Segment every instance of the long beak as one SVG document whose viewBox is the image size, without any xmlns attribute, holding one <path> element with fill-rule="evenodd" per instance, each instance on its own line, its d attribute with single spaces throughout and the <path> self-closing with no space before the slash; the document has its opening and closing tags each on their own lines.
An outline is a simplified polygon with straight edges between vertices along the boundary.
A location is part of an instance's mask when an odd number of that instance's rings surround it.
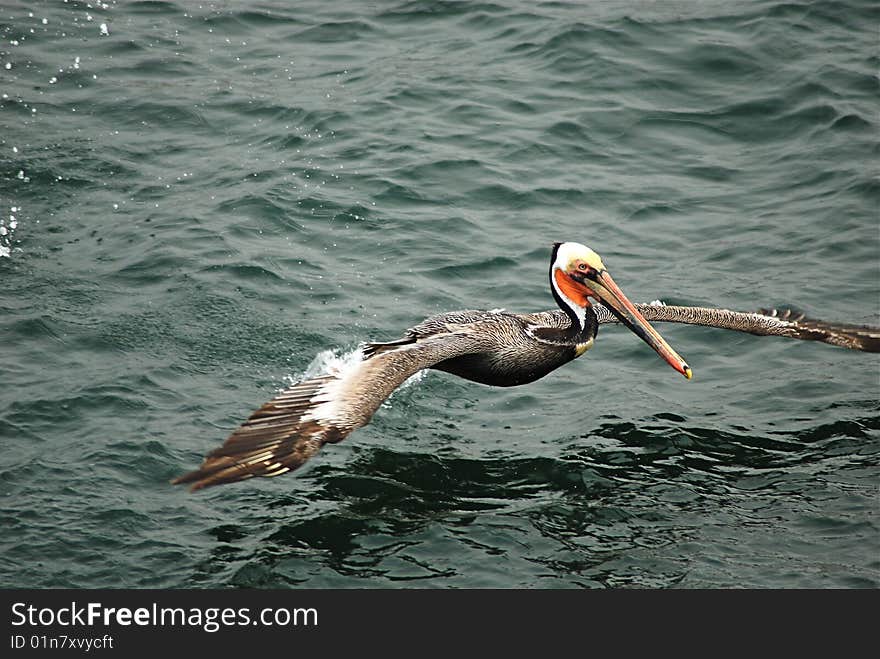
<svg viewBox="0 0 880 659">
<path fill-rule="evenodd" d="M 596 297 L 610 309 L 614 315 L 632 331 L 643 340 L 677 371 L 681 373 L 689 380 L 692 376 L 692 371 L 688 365 L 649 323 L 624 294 L 605 270 L 599 270 L 586 277 L 584 283 L 590 290 L 590 295 Z"/>
</svg>

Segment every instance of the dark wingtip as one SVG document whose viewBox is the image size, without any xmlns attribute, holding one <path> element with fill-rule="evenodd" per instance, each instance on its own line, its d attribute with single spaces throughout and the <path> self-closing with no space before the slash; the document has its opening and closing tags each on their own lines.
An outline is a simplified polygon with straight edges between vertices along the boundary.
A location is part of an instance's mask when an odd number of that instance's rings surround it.
<svg viewBox="0 0 880 659">
<path fill-rule="evenodd" d="M 758 310 L 760 314 L 791 324 L 796 333 L 796 338 L 811 340 L 816 340 L 850 349 L 876 353 L 880 352 L 880 328 L 871 326 L 829 322 L 812 319 L 797 311 L 790 309 L 765 309 Z"/>
</svg>

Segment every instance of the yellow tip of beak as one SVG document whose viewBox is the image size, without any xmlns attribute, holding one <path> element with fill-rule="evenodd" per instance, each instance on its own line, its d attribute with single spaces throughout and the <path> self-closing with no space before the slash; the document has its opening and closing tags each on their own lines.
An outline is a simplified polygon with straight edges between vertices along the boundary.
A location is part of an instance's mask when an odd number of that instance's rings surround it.
<svg viewBox="0 0 880 659">
<path fill-rule="evenodd" d="M 693 373 L 689 366 L 685 366 L 684 374 L 686 378 L 690 380 L 693 376 Z"/>
</svg>

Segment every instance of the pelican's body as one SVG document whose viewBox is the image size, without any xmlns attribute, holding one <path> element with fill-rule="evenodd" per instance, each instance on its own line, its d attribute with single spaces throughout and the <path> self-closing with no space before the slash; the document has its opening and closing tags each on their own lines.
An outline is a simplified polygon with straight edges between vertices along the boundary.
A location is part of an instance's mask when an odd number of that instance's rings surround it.
<svg viewBox="0 0 880 659">
<path fill-rule="evenodd" d="M 405 338 L 395 342 L 366 344 L 365 356 L 369 358 L 384 351 L 401 347 L 435 335 L 464 332 L 480 339 L 480 344 L 475 351 L 449 357 L 428 367 L 491 386 L 514 386 L 533 382 L 579 356 L 592 346 L 598 330 L 598 321 L 595 314 L 588 315 L 584 329 L 573 325 L 567 315 L 561 312 L 547 312 L 531 314 L 512 314 L 501 310 L 493 311 L 466 310 L 435 315 L 407 331 Z"/>
<path fill-rule="evenodd" d="M 880 352 L 880 329 L 812 321 L 784 312 L 739 313 L 723 309 L 632 304 L 614 283 L 597 254 L 579 243 L 555 243 L 551 260 L 550 282 L 559 310 L 528 314 L 469 310 L 434 315 L 408 330 L 403 338 L 390 342 L 365 344 L 362 359 L 354 369 L 309 379 L 292 386 L 261 407 L 218 448 L 211 452 L 199 469 L 176 479 L 174 483 L 192 483 L 193 489 L 260 476 L 275 476 L 299 467 L 325 444 L 339 442 L 355 429 L 366 424 L 385 399 L 408 378 L 423 369 L 435 369 L 490 386 L 515 386 L 535 381 L 585 353 L 594 343 L 600 324 L 621 322 L 647 343 L 671 366 L 690 380 L 691 369 L 650 324 L 649 320 L 704 325 L 753 333 L 822 341 L 848 348 Z"/>
</svg>

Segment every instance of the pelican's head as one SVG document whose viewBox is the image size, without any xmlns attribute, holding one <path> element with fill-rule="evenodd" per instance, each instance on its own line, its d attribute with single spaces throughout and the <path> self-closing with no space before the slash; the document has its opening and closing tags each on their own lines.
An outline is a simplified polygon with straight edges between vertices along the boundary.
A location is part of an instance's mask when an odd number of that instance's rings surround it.
<svg viewBox="0 0 880 659">
<path fill-rule="evenodd" d="M 578 242 L 554 243 L 550 274 L 551 283 L 555 298 L 562 309 L 579 322 L 582 329 L 585 325 L 586 310 L 590 305 L 590 297 L 604 305 L 624 324 L 651 347 L 676 370 L 690 380 L 692 371 L 685 361 L 677 354 L 627 298 L 608 273 L 599 255 L 591 249 Z"/>
</svg>

